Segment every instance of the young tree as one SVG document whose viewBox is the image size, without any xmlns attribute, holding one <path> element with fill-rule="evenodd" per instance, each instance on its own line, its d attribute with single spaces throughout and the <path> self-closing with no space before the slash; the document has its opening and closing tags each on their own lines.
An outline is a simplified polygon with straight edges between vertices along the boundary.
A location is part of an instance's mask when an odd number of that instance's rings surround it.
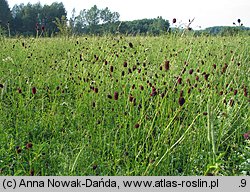
<svg viewBox="0 0 250 192">
<path fill-rule="evenodd" d="M 68 27 L 67 20 L 67 19 L 65 15 L 63 15 L 60 19 L 56 17 L 55 20 L 56 21 L 53 21 L 57 27 L 59 31 L 59 35 L 65 37 L 70 37 L 68 36 L 72 34 L 72 31 L 70 27 L 69 25 Z"/>
<path fill-rule="evenodd" d="M 76 18 L 75 25 L 75 30 L 77 34 L 83 33 L 83 31 L 87 24 L 86 17 L 87 11 L 88 10 L 84 9 L 82 10 L 81 10 L 79 14 Z"/>
<path fill-rule="evenodd" d="M 118 21 L 120 16 L 118 12 L 111 12 L 108 8 L 107 6 L 105 9 L 100 10 L 100 18 L 102 22 L 102 23 L 106 24 L 104 23 L 113 23 L 117 21 Z"/>
</svg>

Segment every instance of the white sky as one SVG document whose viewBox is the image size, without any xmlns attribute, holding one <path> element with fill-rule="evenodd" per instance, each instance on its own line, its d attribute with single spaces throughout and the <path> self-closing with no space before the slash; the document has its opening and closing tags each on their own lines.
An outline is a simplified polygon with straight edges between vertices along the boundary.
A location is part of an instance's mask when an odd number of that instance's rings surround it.
<svg viewBox="0 0 250 192">
<path fill-rule="evenodd" d="M 68 16 L 71 16 L 72 9 L 76 8 L 77 15 L 81 9 L 88 9 L 95 5 L 99 8 L 103 8 L 108 7 L 112 11 L 117 11 L 120 15 L 120 20 L 131 20 L 147 18 L 156 18 L 157 16 L 161 16 L 171 22 L 173 18 L 177 18 L 177 23 L 187 23 L 189 19 L 193 19 L 195 16 L 195 19 L 191 27 L 196 28 L 200 27 L 205 28 L 211 26 L 232 26 L 233 22 L 237 23 L 237 19 L 241 19 L 244 26 L 250 27 L 250 0 L 171 0 L 173 1 L 165 0 L 39 0 L 7 0 L 11 9 L 15 4 L 25 3 L 26 4 L 29 2 L 33 4 L 39 2 L 43 5 L 46 4 L 50 5 L 53 2 L 63 2 L 64 5 L 68 13 Z"/>
</svg>

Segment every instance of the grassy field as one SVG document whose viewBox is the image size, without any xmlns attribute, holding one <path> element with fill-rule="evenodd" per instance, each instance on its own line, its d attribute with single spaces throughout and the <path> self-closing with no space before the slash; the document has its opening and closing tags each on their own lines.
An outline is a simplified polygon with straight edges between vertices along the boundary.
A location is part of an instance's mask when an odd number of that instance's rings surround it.
<svg viewBox="0 0 250 192">
<path fill-rule="evenodd" d="M 0 58 L 0 175 L 142 175 L 249 175 L 250 165 L 250 120 L 249 116 L 250 54 L 250 36 L 226 37 L 178 37 L 170 35 L 157 37 L 115 37 L 47 38 L 34 39 L 30 38 L 10 39 L 1 39 Z"/>
</svg>

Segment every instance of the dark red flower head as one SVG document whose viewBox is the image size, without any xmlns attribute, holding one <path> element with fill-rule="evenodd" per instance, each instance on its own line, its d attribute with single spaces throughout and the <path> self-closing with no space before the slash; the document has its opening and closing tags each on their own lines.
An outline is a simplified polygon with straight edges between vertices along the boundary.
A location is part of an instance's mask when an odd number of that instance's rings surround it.
<svg viewBox="0 0 250 192">
<path fill-rule="evenodd" d="M 180 76 L 177 81 L 179 83 L 177 84 L 182 84 L 182 78 Z"/>
<path fill-rule="evenodd" d="M 33 145 L 30 141 L 29 143 L 26 144 L 26 148 L 29 149 L 31 149 Z"/>
<path fill-rule="evenodd" d="M 32 168 L 30 171 L 30 176 L 34 176 L 34 170 Z"/>
<path fill-rule="evenodd" d="M 114 92 L 114 100 L 118 100 L 118 96 L 119 96 L 118 92 Z"/>
<path fill-rule="evenodd" d="M 136 125 L 135 123 L 135 128 L 139 128 L 140 126 L 140 124 L 138 122 Z"/>
<path fill-rule="evenodd" d="M 125 61 L 123 65 L 125 67 L 127 67 L 127 62 Z"/>
<path fill-rule="evenodd" d="M 179 105 L 182 106 L 184 105 L 185 101 L 186 100 L 182 97 L 180 97 L 179 100 Z"/>
<path fill-rule="evenodd" d="M 37 91 L 35 87 L 33 87 L 32 90 L 32 94 L 36 94 Z"/>
<path fill-rule="evenodd" d="M 194 70 L 192 69 L 190 69 L 189 72 L 190 76 L 192 74 Z"/>
<path fill-rule="evenodd" d="M 21 153 L 22 149 L 21 150 L 20 146 L 16 146 L 16 151 L 17 153 Z"/>
<path fill-rule="evenodd" d="M 152 90 L 152 91 L 150 95 L 150 96 L 154 96 L 157 95 L 157 91 L 155 87 L 153 85 Z"/>
<path fill-rule="evenodd" d="M 113 66 L 110 66 L 110 72 L 112 73 L 114 69 Z"/>
<path fill-rule="evenodd" d="M 21 95 L 22 91 L 21 88 L 17 88 L 18 93 L 20 93 Z"/>
<path fill-rule="evenodd" d="M 170 61 L 166 60 L 164 66 L 164 70 L 167 71 L 169 70 L 170 66 Z"/>
<path fill-rule="evenodd" d="M 94 88 L 94 92 L 97 93 L 98 93 L 98 88 Z"/>
<path fill-rule="evenodd" d="M 250 129 L 249 131 L 243 134 L 244 139 L 246 139 L 246 140 L 250 139 Z"/>
<path fill-rule="evenodd" d="M 176 18 L 173 18 L 173 22 L 172 20 L 173 24 L 176 23 L 177 19 L 176 21 Z"/>
</svg>

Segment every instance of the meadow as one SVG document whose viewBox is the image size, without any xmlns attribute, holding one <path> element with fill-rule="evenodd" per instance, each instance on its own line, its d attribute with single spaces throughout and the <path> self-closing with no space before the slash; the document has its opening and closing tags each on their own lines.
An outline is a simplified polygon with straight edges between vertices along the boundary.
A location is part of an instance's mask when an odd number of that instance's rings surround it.
<svg viewBox="0 0 250 192">
<path fill-rule="evenodd" d="M 249 117 L 250 53 L 250 36 L 220 37 L 200 37 L 169 35 L 163 35 L 156 37 L 143 36 L 129 37 L 122 36 L 59 38 L 0 38 L 0 175 L 48 175 L 103 175 L 149 176 L 170 175 L 250 175 L 250 121 Z"/>
</svg>

